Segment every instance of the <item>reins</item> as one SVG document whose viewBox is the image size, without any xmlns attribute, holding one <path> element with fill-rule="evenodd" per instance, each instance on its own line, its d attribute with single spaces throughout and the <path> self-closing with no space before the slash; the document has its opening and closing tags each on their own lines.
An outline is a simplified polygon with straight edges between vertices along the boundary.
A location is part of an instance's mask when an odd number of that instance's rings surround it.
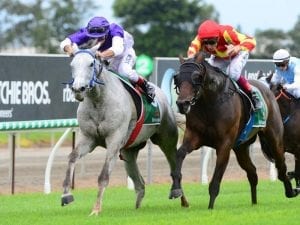
<svg viewBox="0 0 300 225">
<path fill-rule="evenodd" d="M 290 101 L 294 100 L 289 96 L 285 92 L 283 89 L 280 89 L 280 92 L 275 98 L 277 102 L 279 98 L 283 97 L 289 101 Z M 288 121 L 292 116 L 295 112 L 295 111 L 291 113 L 284 118 L 282 118 L 283 122 L 283 124 L 286 124 Z"/>
<path fill-rule="evenodd" d="M 289 100 L 292 100 L 291 97 L 290 97 L 281 89 L 279 94 L 275 97 L 277 101 L 281 96 L 282 96 Z"/>
<path fill-rule="evenodd" d="M 103 70 L 103 64 L 101 60 L 101 59 L 96 60 L 95 54 L 94 54 L 89 50 L 83 49 L 79 49 L 81 50 L 76 51 L 74 55 L 74 57 L 79 54 L 84 53 L 88 54 L 93 57 L 93 72 L 92 79 L 90 80 L 88 88 L 92 88 L 97 84 L 102 85 L 106 84 L 98 78 L 102 72 Z M 74 82 L 74 78 L 72 78 L 71 81 L 67 82 L 63 82 L 63 84 L 68 85 L 72 85 Z M 96 64 L 100 65 L 99 66 L 98 72 L 97 74 L 97 69 Z"/>
</svg>

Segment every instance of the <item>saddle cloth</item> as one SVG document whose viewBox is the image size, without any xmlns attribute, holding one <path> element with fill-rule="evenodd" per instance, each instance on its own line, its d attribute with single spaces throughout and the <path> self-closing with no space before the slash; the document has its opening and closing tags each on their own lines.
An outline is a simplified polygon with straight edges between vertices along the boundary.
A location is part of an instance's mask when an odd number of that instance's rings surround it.
<svg viewBox="0 0 300 225">
<path fill-rule="evenodd" d="M 251 116 L 254 116 L 254 120 L 253 127 L 264 127 L 266 126 L 266 122 L 268 114 L 268 108 L 264 99 L 261 93 L 256 87 L 252 86 L 252 88 L 256 90 L 258 94 L 258 96 L 262 104 L 262 108 L 257 110 L 258 111 L 253 112 Z"/>
<path fill-rule="evenodd" d="M 153 99 L 155 100 L 151 103 L 148 102 L 145 93 L 134 87 L 127 78 L 116 73 L 112 71 L 114 75 L 118 77 L 127 91 L 130 93 L 135 104 L 137 113 L 137 121 L 135 127 L 132 132 L 127 142 L 124 147 L 125 149 L 133 143 L 140 132 L 143 125 L 151 125 L 160 124 L 161 121 L 160 116 L 160 109 L 159 104 L 156 98 Z"/>
<path fill-rule="evenodd" d="M 255 135 L 259 129 L 265 127 L 268 114 L 268 108 L 264 99 L 260 91 L 256 87 L 252 86 L 252 87 L 258 94 L 258 96 L 262 104 L 262 108 L 255 111 L 251 111 L 249 119 L 241 133 L 237 140 L 235 144 L 235 146 L 237 146 L 245 142 Z"/>
</svg>

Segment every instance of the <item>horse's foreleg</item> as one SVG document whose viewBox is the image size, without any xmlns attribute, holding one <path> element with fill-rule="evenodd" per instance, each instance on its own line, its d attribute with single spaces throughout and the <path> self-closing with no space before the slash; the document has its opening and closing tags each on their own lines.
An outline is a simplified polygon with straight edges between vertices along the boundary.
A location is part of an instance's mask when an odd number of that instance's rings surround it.
<svg viewBox="0 0 300 225">
<path fill-rule="evenodd" d="M 142 200 L 143 200 L 145 193 L 145 183 L 143 178 L 141 174 L 140 173 L 137 163 L 137 157 L 139 152 L 139 148 L 134 148 L 136 149 L 124 149 L 122 150 L 122 154 L 124 158 L 125 167 L 127 174 L 132 180 L 133 181 L 136 194 L 136 202 L 135 206 L 136 208 L 140 208 Z"/>
<path fill-rule="evenodd" d="M 215 200 L 219 193 L 220 185 L 221 181 L 228 163 L 230 154 L 230 149 L 225 149 L 219 150 L 221 149 L 216 149 L 217 153 L 217 157 L 216 164 L 213 176 L 211 181 L 209 185 L 209 193 L 210 197 L 208 209 L 213 209 Z"/>
<path fill-rule="evenodd" d="M 66 176 L 64 181 L 63 184 L 63 194 L 61 198 L 61 205 L 64 206 L 74 201 L 74 198 L 70 191 L 71 184 L 74 172 L 76 160 L 77 160 L 79 156 L 78 152 L 78 148 L 76 148 L 70 153 L 69 158 L 68 167 L 66 172 Z"/>
<path fill-rule="evenodd" d="M 183 144 L 178 150 L 176 153 L 176 168 L 175 170 L 171 172 L 171 175 L 173 182 L 170 193 L 169 198 L 171 199 L 181 197 L 181 204 L 183 207 L 187 207 L 189 206 L 188 202 L 185 197 L 181 186 L 182 174 L 181 172 L 182 168 L 183 160 L 185 159 L 187 152 L 187 150 L 185 146 Z"/>
<path fill-rule="evenodd" d="M 118 157 L 117 153 L 118 151 L 109 152 L 111 151 L 108 148 L 107 150 L 107 154 L 105 162 L 102 169 L 101 173 L 98 178 L 98 191 L 96 203 L 95 203 L 92 211 L 90 215 L 97 215 L 101 212 L 102 208 L 102 201 L 105 189 L 108 186 L 109 180 L 110 175 Z"/>
<path fill-rule="evenodd" d="M 249 154 L 249 146 L 244 146 L 246 147 L 241 147 L 235 150 L 235 155 L 236 153 L 237 160 L 242 169 L 246 171 L 248 180 L 250 184 L 251 192 L 251 198 L 252 204 L 257 204 L 257 191 L 258 177 L 256 172 L 256 168 L 252 162 L 250 157 Z"/>
</svg>

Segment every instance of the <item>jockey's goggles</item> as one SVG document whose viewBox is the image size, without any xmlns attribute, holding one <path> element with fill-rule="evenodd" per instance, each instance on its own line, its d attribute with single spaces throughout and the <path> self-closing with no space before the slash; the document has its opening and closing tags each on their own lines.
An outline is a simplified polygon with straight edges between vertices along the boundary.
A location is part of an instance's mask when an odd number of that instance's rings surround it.
<svg viewBox="0 0 300 225">
<path fill-rule="evenodd" d="M 88 27 L 87 30 L 90 34 L 101 34 L 106 32 L 107 31 L 107 27 Z"/>
<path fill-rule="evenodd" d="M 218 40 L 216 39 L 204 39 L 203 41 L 202 39 L 202 44 L 205 45 L 215 45 L 216 44 Z"/>
<path fill-rule="evenodd" d="M 283 61 L 285 62 L 275 62 L 276 67 L 282 68 L 283 67 L 287 66 L 288 65 L 288 61 Z"/>
</svg>

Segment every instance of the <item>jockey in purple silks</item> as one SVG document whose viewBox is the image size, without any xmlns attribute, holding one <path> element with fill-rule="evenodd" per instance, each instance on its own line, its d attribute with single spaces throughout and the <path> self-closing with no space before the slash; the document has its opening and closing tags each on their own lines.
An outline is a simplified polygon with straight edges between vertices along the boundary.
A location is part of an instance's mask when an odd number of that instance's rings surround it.
<svg viewBox="0 0 300 225">
<path fill-rule="evenodd" d="M 136 59 L 135 49 L 133 49 L 134 41 L 133 37 L 119 25 L 114 23 L 109 23 L 105 17 L 94 17 L 88 22 L 87 26 L 70 35 L 63 40 L 60 45 L 61 49 L 70 56 L 73 56 L 73 47 L 75 43 L 80 48 L 90 48 L 100 43 L 100 46 L 95 56 L 108 61 L 110 69 L 120 74 L 125 76 L 135 85 L 137 84 L 146 94 L 149 102 L 152 102 L 155 96 L 155 89 L 142 77 L 137 74 L 136 70 L 133 69 Z"/>
</svg>

